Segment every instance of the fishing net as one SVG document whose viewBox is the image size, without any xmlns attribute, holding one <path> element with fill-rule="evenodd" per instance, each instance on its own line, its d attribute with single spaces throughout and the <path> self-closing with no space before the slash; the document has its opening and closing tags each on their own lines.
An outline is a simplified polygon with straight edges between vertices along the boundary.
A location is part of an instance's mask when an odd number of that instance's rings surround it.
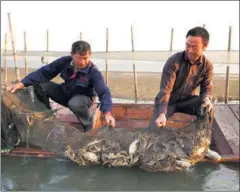
<svg viewBox="0 0 240 192">
<path fill-rule="evenodd" d="M 114 129 L 107 126 L 85 133 L 67 123 L 60 122 L 55 115 L 53 110 L 48 109 L 34 94 L 32 87 L 28 87 L 13 94 L 9 92 L 2 92 L 2 103 L 1 124 L 2 140 L 9 145 L 13 147 L 20 145 L 36 146 L 48 151 L 54 152 L 59 156 L 68 158 L 80 165 L 95 165 L 127 167 L 136 166 L 148 171 L 178 171 L 183 170 L 196 163 L 203 158 L 206 154 L 210 144 L 211 132 L 208 112 L 204 113 L 189 125 L 183 128 L 179 129 L 168 127 L 161 129 L 147 130 L 149 129 L 137 129 L 131 128 L 127 129 L 119 128 Z"/>
<path fill-rule="evenodd" d="M 65 131 L 69 129 L 73 133 L 78 130 L 68 124 L 58 121 L 55 116 L 55 111 L 48 108 L 41 102 L 39 100 L 34 93 L 33 87 L 29 87 L 13 94 L 9 92 L 4 92 L 2 95 L 2 103 L 1 124 L 2 138 L 7 144 L 12 146 L 16 146 L 20 144 L 24 144 L 30 146 L 35 146 L 40 147 L 44 149 L 50 149 L 58 154 L 64 153 L 66 148 L 66 144 L 64 141 L 66 136 Z"/>
</svg>

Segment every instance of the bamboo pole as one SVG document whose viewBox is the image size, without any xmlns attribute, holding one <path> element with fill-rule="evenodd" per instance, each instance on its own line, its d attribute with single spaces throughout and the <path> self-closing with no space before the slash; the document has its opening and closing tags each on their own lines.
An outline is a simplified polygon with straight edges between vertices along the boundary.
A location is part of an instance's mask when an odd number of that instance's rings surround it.
<svg viewBox="0 0 240 192">
<path fill-rule="evenodd" d="M 225 104 L 228 104 L 229 88 L 229 82 L 230 70 L 230 66 L 227 66 L 226 69 L 226 76 L 225 91 Z"/>
<path fill-rule="evenodd" d="M 46 52 L 49 52 L 49 30 L 47 30 L 46 37 Z M 48 64 L 48 55 L 46 58 L 46 62 L 44 63 Z"/>
<path fill-rule="evenodd" d="M 27 44 L 26 35 L 26 31 L 24 31 L 24 51 L 26 54 L 27 50 Z M 29 74 L 28 73 L 28 69 L 27 58 L 28 57 L 24 56 L 25 66 L 25 75 Z"/>
<path fill-rule="evenodd" d="M 106 30 L 106 68 L 105 75 L 106 83 L 108 86 L 108 54 L 109 40 L 108 27 Z"/>
<path fill-rule="evenodd" d="M 9 26 L 10 32 L 12 44 L 13 55 L 14 59 L 15 69 L 16 77 L 17 81 L 20 81 L 20 75 L 19 68 L 17 63 L 17 59 L 15 45 L 15 40 L 13 35 L 13 31 L 11 18 L 11 14 L 9 13 L 8 12 L 8 16 Z"/>
<path fill-rule="evenodd" d="M 80 39 L 82 42 L 82 32 L 80 32 Z"/>
<path fill-rule="evenodd" d="M 170 51 L 172 51 L 173 45 L 173 39 L 174 29 L 172 27 L 171 31 L 171 35 L 170 44 Z"/>
<path fill-rule="evenodd" d="M 6 89 L 7 83 L 7 78 L 8 80 L 7 73 L 7 56 L 5 56 L 4 59 L 4 84 Z M 3 51 L 7 51 L 8 41 L 7 33 L 5 33 L 5 50 Z"/>
<path fill-rule="evenodd" d="M 135 63 L 135 54 L 134 56 L 135 52 L 134 47 L 133 30 L 133 26 L 131 26 L 131 34 L 132 50 L 132 55 L 133 65 L 134 81 L 134 87 L 135 99 L 135 103 L 137 103 L 138 99 L 138 90 L 137 81 L 137 77 Z"/>
<path fill-rule="evenodd" d="M 1 50 L 1 56 L 5 56 L 4 52 L 6 51 L 7 47 L 6 43 L 3 48 Z"/>
<path fill-rule="evenodd" d="M 231 51 L 231 40 L 232 34 L 231 36 L 232 31 L 232 27 L 230 26 L 229 27 L 228 43 L 228 51 Z"/>
</svg>

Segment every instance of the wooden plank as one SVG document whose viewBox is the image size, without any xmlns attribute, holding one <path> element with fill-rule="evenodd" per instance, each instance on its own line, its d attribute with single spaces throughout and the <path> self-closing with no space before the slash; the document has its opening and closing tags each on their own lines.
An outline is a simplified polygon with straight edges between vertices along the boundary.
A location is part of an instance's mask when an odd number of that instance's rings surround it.
<svg viewBox="0 0 240 192">
<path fill-rule="evenodd" d="M 22 147 L 18 147 L 9 153 L 4 153 L 1 155 L 10 156 L 22 156 L 39 157 L 56 157 L 56 153 L 52 152 L 49 152 L 44 150 L 40 148 L 30 148 Z M 232 162 L 240 162 L 240 158 L 239 155 L 222 155 L 222 157 L 220 161 L 215 163 Z M 214 162 L 214 161 L 207 159 L 203 159 L 199 161 L 202 162 Z"/>
<path fill-rule="evenodd" d="M 147 128 L 149 124 L 149 121 L 147 120 L 136 120 L 132 119 L 128 120 L 127 119 L 125 120 L 120 120 L 116 121 L 116 128 L 124 128 L 128 129 L 135 128 Z M 102 126 L 105 126 L 106 124 L 106 122 L 102 122 Z"/>
<path fill-rule="evenodd" d="M 214 141 L 216 150 L 217 151 L 222 155 L 223 154 L 233 154 L 233 152 L 227 140 L 222 132 L 218 126 L 218 125 L 215 119 L 214 120 L 213 124 L 212 139 L 212 144 Z"/>
<path fill-rule="evenodd" d="M 226 105 L 218 105 L 216 106 L 215 107 L 215 116 L 213 133 L 214 137 L 214 140 L 216 144 L 218 151 L 223 154 L 239 154 L 239 121 L 228 106 Z"/>
<path fill-rule="evenodd" d="M 233 112 L 229 106 L 225 107 L 228 109 L 225 111 L 226 115 L 226 118 L 227 116 L 229 121 L 227 122 L 230 123 L 231 127 L 232 127 L 238 137 L 238 144 L 239 142 L 239 120 L 236 116 L 234 112 Z M 230 114 L 231 111 L 231 116 Z"/>
<path fill-rule="evenodd" d="M 40 148 L 33 148 L 21 147 L 17 147 L 9 153 L 4 153 L 1 155 L 17 156 L 26 156 L 43 157 L 54 157 L 57 155 L 53 152 L 49 152 L 44 150 Z"/>
<path fill-rule="evenodd" d="M 221 160 L 215 163 L 233 162 L 231 163 L 235 162 L 239 163 L 240 161 L 240 156 L 238 155 L 222 155 L 221 158 Z M 203 158 L 205 159 L 200 160 L 200 162 L 214 162 L 214 161 L 207 159 Z"/>
<path fill-rule="evenodd" d="M 238 119 L 239 120 L 240 120 L 239 115 L 239 104 L 233 104 L 228 106 L 230 107 L 230 108 L 235 115 Z"/>
<path fill-rule="evenodd" d="M 144 127 L 146 128 L 152 115 L 152 106 L 147 105 L 129 104 L 113 104 L 113 108 L 112 113 L 116 120 L 117 126 L 118 127 L 129 128 L 129 126 L 135 128 Z M 187 125 L 195 120 L 195 117 L 190 115 L 178 113 L 176 113 L 171 117 L 169 119 L 168 126 L 179 128 L 183 127 Z M 56 104 L 52 104 L 53 109 L 54 108 L 61 108 L 61 109 L 57 111 L 57 118 L 61 121 L 66 122 L 75 123 L 79 122 L 75 115 L 67 108 L 65 107 L 60 107 L 60 106 Z M 97 117 L 95 121 L 98 121 L 94 127 L 99 127 L 103 125 L 104 124 L 104 120 L 101 115 L 101 111 L 98 111 Z M 143 125 L 139 126 L 139 122 L 144 122 Z M 90 110 L 94 111 L 95 107 L 95 106 Z M 136 125 L 135 121 L 137 120 L 139 121 Z M 98 119 L 102 119 L 100 123 Z M 174 122 L 174 121 L 178 121 L 179 122 Z M 128 121 L 132 121 L 131 123 Z M 118 126 L 119 123 L 120 126 Z"/>
<path fill-rule="evenodd" d="M 151 118 L 152 114 L 152 108 L 146 108 L 146 106 L 137 105 L 133 106 L 129 105 L 131 106 L 125 106 L 126 114 L 127 119 L 134 119 L 145 120 L 149 120 Z"/>
</svg>

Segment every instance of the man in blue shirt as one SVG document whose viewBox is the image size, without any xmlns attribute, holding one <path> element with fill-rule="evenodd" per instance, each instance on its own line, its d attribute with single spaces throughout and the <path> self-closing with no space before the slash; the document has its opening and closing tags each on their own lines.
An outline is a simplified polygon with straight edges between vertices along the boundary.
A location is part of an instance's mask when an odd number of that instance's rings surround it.
<svg viewBox="0 0 240 192">
<path fill-rule="evenodd" d="M 7 90 L 13 93 L 17 90 L 32 85 L 34 86 L 34 90 L 39 99 L 50 109 L 50 105 L 49 98 L 58 103 L 64 106 L 69 107 L 78 118 L 83 125 L 85 130 L 86 131 L 90 129 L 92 125 L 89 115 L 89 109 L 93 102 L 93 98 L 98 95 L 100 103 L 100 109 L 104 115 L 107 123 L 114 127 L 115 127 L 115 119 L 111 116 L 112 104 L 112 100 L 110 90 L 105 84 L 103 76 L 99 70 L 90 59 L 91 52 L 91 48 L 90 44 L 84 41 L 77 41 L 72 44 L 71 56 L 65 56 L 58 59 L 49 64 L 42 67 L 28 75 L 19 82 L 15 84 L 8 86 Z M 64 83 L 58 84 L 49 80 L 51 80 L 59 74 L 62 79 L 63 77 Z"/>
</svg>

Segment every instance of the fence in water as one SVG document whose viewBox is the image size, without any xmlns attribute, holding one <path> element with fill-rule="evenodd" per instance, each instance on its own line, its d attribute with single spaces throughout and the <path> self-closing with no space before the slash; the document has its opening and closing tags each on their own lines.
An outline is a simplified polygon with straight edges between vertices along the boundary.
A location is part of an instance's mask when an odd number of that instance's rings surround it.
<svg viewBox="0 0 240 192">
<path fill-rule="evenodd" d="M 97 59 L 101 59 L 105 60 L 105 80 L 107 85 L 111 84 L 109 76 L 109 60 L 132 60 L 132 76 L 133 86 L 129 89 L 133 89 L 133 96 L 136 103 L 139 101 L 139 88 L 138 77 L 136 67 L 136 61 L 160 61 L 164 62 L 172 55 L 178 51 L 173 50 L 174 36 L 174 30 L 172 27 L 171 32 L 169 50 L 165 51 L 136 51 L 134 47 L 134 33 L 132 25 L 131 28 L 131 39 L 132 51 L 109 51 L 109 31 L 107 27 L 106 32 L 106 48 L 105 52 L 92 52 L 92 58 Z M 9 13 L 8 15 L 10 34 L 12 45 L 12 50 L 7 50 L 9 46 L 8 37 L 7 33 L 5 36 L 5 45 L 1 52 L 2 56 L 4 56 L 4 84 L 7 84 L 8 79 L 7 74 L 8 70 L 7 62 L 7 58 L 13 56 L 15 69 L 16 79 L 20 81 L 20 75 L 18 62 L 17 57 L 24 57 L 24 66 L 25 70 L 24 75 L 28 74 L 29 70 L 27 69 L 29 68 L 27 58 L 29 56 L 41 57 L 42 63 L 47 65 L 49 62 L 49 57 L 55 57 L 53 58 L 69 55 L 69 52 L 59 51 L 49 51 L 49 30 L 46 31 L 46 51 L 29 51 L 27 48 L 27 34 L 25 31 L 23 35 L 24 39 L 24 51 L 16 51 L 15 46 L 15 40 L 13 34 L 13 29 L 11 20 L 11 16 Z M 239 64 L 239 51 L 231 50 L 231 45 L 232 29 L 230 25 L 228 36 L 228 43 L 227 50 L 223 51 L 206 51 L 205 54 L 213 63 L 224 64 Z M 229 90 L 230 70 L 230 66 L 226 66 L 226 73 L 224 93 L 224 99 L 225 103 L 228 103 L 229 97 Z M 80 32 L 80 40 L 84 40 L 82 32 Z M 205 25 L 202 26 L 205 27 Z"/>
</svg>

